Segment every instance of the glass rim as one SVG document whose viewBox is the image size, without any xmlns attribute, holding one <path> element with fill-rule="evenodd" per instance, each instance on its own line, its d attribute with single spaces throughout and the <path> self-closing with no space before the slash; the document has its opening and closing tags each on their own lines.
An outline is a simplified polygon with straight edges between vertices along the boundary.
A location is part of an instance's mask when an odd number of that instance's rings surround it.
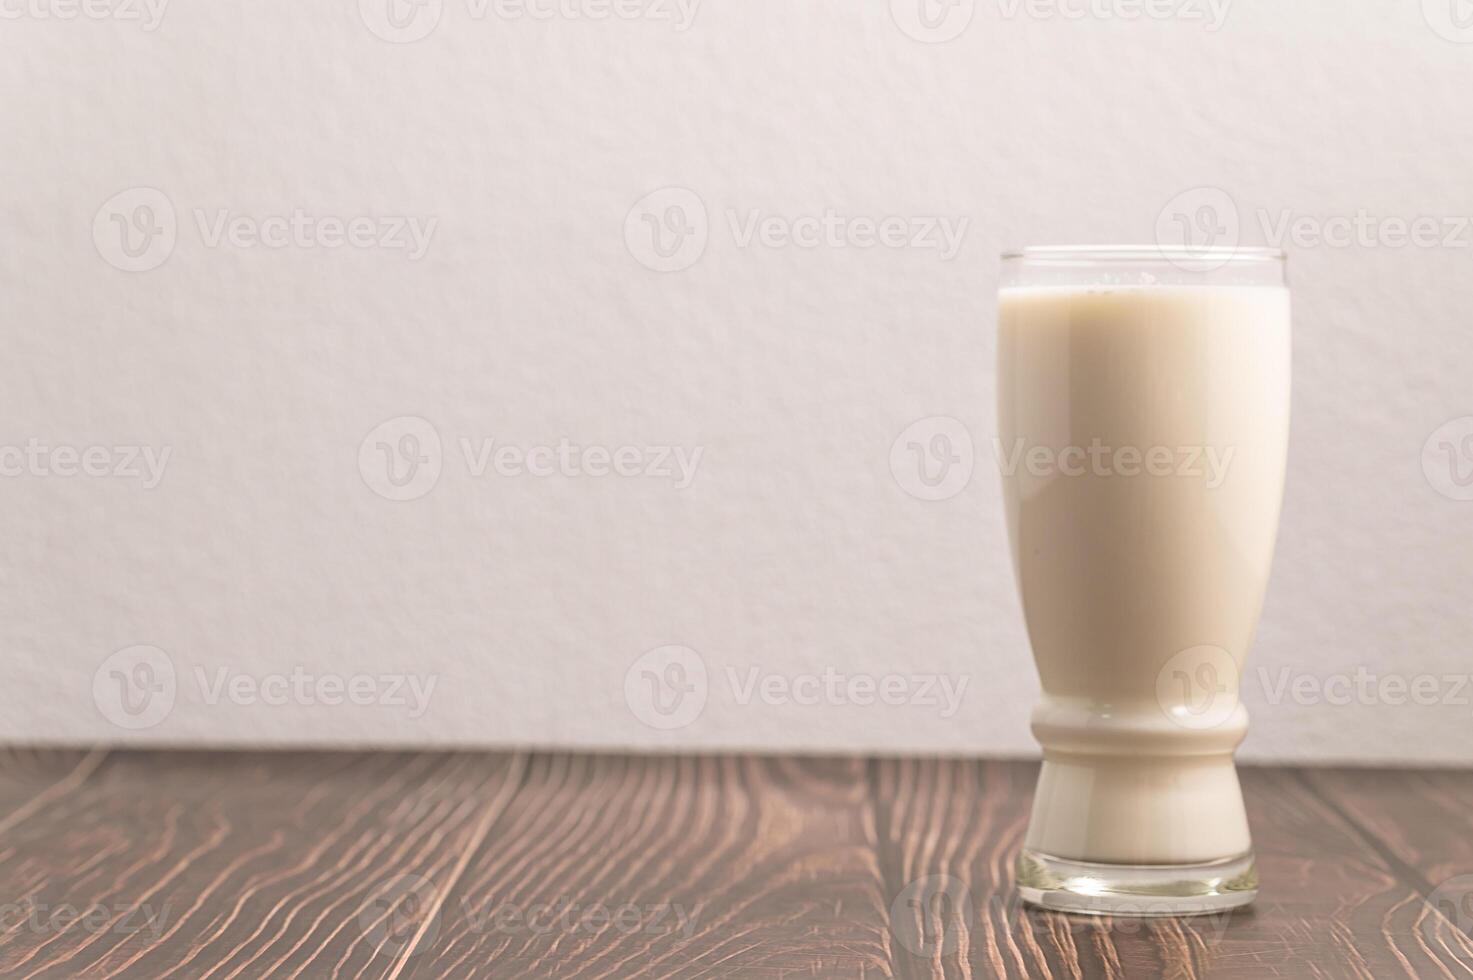
<svg viewBox="0 0 1473 980">
<path fill-rule="evenodd" d="M 1084 264 L 1161 262 L 1178 263 L 1210 263 L 1215 264 L 1265 262 L 1286 262 L 1287 254 L 1283 249 L 1257 246 L 1211 246 L 1203 247 L 1148 245 L 1070 245 L 1066 246 L 1031 246 L 1002 252 L 1002 261 L 1035 261 L 1057 265 Z"/>
</svg>

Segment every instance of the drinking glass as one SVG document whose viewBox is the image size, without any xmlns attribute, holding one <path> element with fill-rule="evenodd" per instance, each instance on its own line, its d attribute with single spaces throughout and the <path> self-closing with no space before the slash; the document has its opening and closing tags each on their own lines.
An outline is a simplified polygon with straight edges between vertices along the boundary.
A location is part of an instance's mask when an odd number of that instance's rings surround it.
<svg viewBox="0 0 1473 980">
<path fill-rule="evenodd" d="M 1290 415 L 1290 303 L 1282 253 L 1268 249 L 1190 250 L 1114 246 L 1025 249 L 1002 258 L 998 338 L 999 457 L 1014 568 L 1043 693 L 1031 719 L 1044 759 L 1017 876 L 1024 900 L 1064 911 L 1122 915 L 1176 915 L 1213 912 L 1252 902 L 1258 886 L 1248 825 L 1232 757 L 1248 726 L 1239 695 L 1243 666 L 1263 605 L 1283 493 Z"/>
</svg>

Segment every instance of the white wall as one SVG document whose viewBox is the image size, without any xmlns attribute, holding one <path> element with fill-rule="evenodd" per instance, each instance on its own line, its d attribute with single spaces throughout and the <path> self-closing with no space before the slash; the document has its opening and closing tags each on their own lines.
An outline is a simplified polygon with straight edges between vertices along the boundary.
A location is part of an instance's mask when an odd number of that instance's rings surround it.
<svg viewBox="0 0 1473 980">
<path fill-rule="evenodd" d="M 1435 218 L 1458 236 L 1446 247 L 1363 246 L 1290 245 L 1296 306 L 1295 429 L 1280 552 L 1246 693 L 1254 719 L 1248 757 L 1466 761 L 1473 720 L 1470 662 L 1473 504 L 1424 474 L 1424 458 L 1446 469 L 1437 427 L 1473 415 L 1473 231 L 1456 223 L 1473 212 L 1473 30 L 1459 34 L 1450 1 L 1234 3 L 1215 32 L 1188 9 L 1167 20 L 1071 19 L 1047 8 L 964 0 L 931 32 L 905 4 L 704 0 L 684 31 L 659 6 L 640 19 L 518 18 L 469 0 L 433 0 L 397 35 L 374 0 L 173 2 L 152 31 L 124 18 L 62 20 L 44 0 L 0 0 L 0 325 L 0 445 L 96 447 L 91 468 L 112 470 L 130 445 L 170 454 L 157 487 L 127 475 L 58 477 L 67 454 L 6 455 L 0 487 L 0 647 L 12 669 L 0 691 L 0 738 L 34 741 L 437 743 L 1031 753 L 1026 714 L 1037 691 L 1010 572 L 992 452 L 995 255 L 1010 244 L 1151 240 L 1162 214 L 1232 197 L 1246 242 L 1264 241 L 1260 216 Z M 726 668 L 767 674 L 932 672 L 970 678 L 960 708 L 737 703 Z M 694 478 L 471 475 L 459 439 L 529 446 L 674 447 L 703 451 Z M 739 237 L 753 210 L 788 221 L 830 210 L 844 217 L 966 220 L 958 249 L 769 246 Z M 296 237 L 286 248 L 244 248 L 211 236 L 222 211 L 252 227 L 298 210 L 313 217 L 397 216 L 435 223 L 424 255 Z M 710 680 L 703 712 L 675 730 L 650 728 L 626 702 L 625 674 L 643 653 L 673 643 L 697 650 Z M 917 419 L 954 417 L 976 447 L 976 472 L 946 500 L 918 500 L 891 471 L 891 443 Z M 281 706 L 228 686 L 297 670 L 317 676 L 408 674 L 438 678 L 421 717 L 401 704 L 329 705 L 290 691 Z M 1432 674 L 1442 705 L 1265 702 L 1267 678 Z M 434 488 L 397 503 L 371 442 L 360 472 L 359 446 L 382 421 L 425 418 L 443 443 Z M 679 203 L 697 234 L 665 261 L 642 222 Z M 113 216 L 167 232 L 129 258 Z M 158 688 L 137 716 L 120 711 L 121 676 Z M 1450 429 L 1473 471 L 1473 420 Z M 361 697 L 397 699 L 365 677 Z"/>
</svg>

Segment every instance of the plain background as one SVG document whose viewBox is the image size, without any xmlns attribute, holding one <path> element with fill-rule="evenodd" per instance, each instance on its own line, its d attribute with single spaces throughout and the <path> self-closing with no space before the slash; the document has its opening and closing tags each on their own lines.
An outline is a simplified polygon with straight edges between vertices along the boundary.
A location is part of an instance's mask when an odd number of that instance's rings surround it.
<svg viewBox="0 0 1473 980">
<path fill-rule="evenodd" d="M 0 444 L 106 448 L 110 475 L 63 477 L 31 465 L 0 480 L 0 738 L 52 742 L 554 745 L 1026 754 L 1036 684 L 1011 574 L 991 446 L 997 253 L 1025 243 L 1150 241 L 1175 218 L 1231 199 L 1246 243 L 1286 215 L 1323 229 L 1364 212 L 1391 235 L 1352 245 L 1288 241 L 1296 310 L 1294 434 L 1278 559 L 1244 694 L 1254 720 L 1247 758 L 1461 763 L 1472 738 L 1473 503 L 1436 471 L 1473 460 L 1473 292 L 1473 193 L 1473 33 L 1458 27 L 1456 2 L 1237 1 L 1215 31 L 1190 4 L 1164 19 L 991 2 L 932 8 L 929 29 L 913 4 L 705 0 L 687 26 L 662 5 L 600 20 L 598 0 L 568 3 L 545 17 L 457 0 L 402 8 L 398 30 L 375 0 L 173 2 L 152 31 L 103 2 L 101 20 L 29 0 L 0 19 Z M 701 449 L 696 478 L 474 474 L 460 443 Z M 780 685 L 806 674 L 967 678 L 960 709 L 737 696 L 752 671 Z M 275 249 L 210 237 L 222 213 L 248 227 L 294 215 L 435 220 L 425 254 L 299 238 Z M 744 237 L 753 215 L 790 229 L 831 212 L 836 218 L 967 221 L 957 250 Z M 422 417 L 441 441 L 438 481 L 416 500 L 391 501 L 359 447 L 386 420 Z M 701 709 L 663 729 L 624 682 L 640 657 L 671 644 L 694 650 L 709 679 Z M 924 445 L 939 432 L 971 440 L 973 468 L 934 495 L 891 459 L 896 440 L 916 422 Z M 273 704 L 250 687 L 292 673 L 358 685 L 374 704 L 324 704 L 320 687 Z M 1434 681 L 1432 704 L 1400 703 L 1395 686 L 1329 700 L 1355 674 Z M 130 272 L 115 219 L 170 230 Z M 130 446 L 171 452 L 159 485 L 115 471 Z M 121 717 L 109 685 L 121 676 L 151 687 L 163 706 Z M 1397 247 L 1393 222 L 1431 216 L 1451 241 Z M 689 217 L 685 250 L 660 258 L 646 222 Z M 418 718 L 387 687 L 405 674 L 437 683 Z M 399 421 L 379 433 L 392 448 L 424 429 Z M 1263 679 L 1301 681 L 1301 695 L 1272 699 Z"/>
</svg>

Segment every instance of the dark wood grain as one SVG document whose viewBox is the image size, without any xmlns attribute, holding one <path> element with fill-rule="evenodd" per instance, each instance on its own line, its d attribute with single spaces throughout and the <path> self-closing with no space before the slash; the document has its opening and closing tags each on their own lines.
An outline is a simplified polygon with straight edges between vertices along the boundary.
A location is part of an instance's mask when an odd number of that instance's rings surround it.
<svg viewBox="0 0 1473 980">
<path fill-rule="evenodd" d="M 418 978 L 463 976 L 588 978 L 890 977 L 888 932 L 881 873 L 875 860 L 873 811 L 862 762 L 791 759 L 550 756 L 534 759 L 526 782 L 452 893 L 435 936 L 416 954 L 406 975 Z"/>
<path fill-rule="evenodd" d="M 891 883 L 931 899 L 924 931 L 896 908 L 896 927 L 903 936 L 924 935 L 924 941 L 904 949 L 896 973 L 905 977 L 1205 977 L 1250 980 L 1266 977 L 1472 977 L 1469 940 L 1387 856 L 1297 771 L 1246 768 L 1242 776 L 1263 886 L 1253 907 L 1230 914 L 1162 920 L 1091 918 L 1060 915 L 1022 907 L 1013 896 L 1013 861 L 1026 828 L 1033 767 L 989 762 L 886 762 L 878 765 L 882 862 Z M 1473 786 L 1468 775 L 1440 774 L 1432 782 Z M 1407 815 L 1427 805 L 1425 785 L 1421 799 L 1407 798 Z M 970 902 L 967 915 L 956 914 L 958 895 Z M 945 886 L 951 888 L 950 902 L 933 901 Z"/>
<path fill-rule="evenodd" d="M 1013 763 L 924 760 L 902 761 L 874 762 L 872 777 L 878 805 L 879 851 L 888 886 L 887 905 L 891 917 L 892 951 L 898 977 L 969 975 L 988 977 L 1030 976 L 1047 961 L 1035 925 L 1010 898 L 1013 856 L 1021 845 L 1030 803 L 1034 768 Z"/>
<path fill-rule="evenodd" d="M 1312 770 L 1303 774 L 1308 785 L 1356 831 L 1400 877 L 1425 900 L 1425 908 L 1409 902 L 1388 928 L 1394 936 L 1404 936 L 1445 963 L 1454 962 L 1462 969 L 1451 971 L 1454 976 L 1473 976 L 1473 868 L 1473 778 L 1457 773 L 1404 770 L 1337 770 Z"/>
<path fill-rule="evenodd" d="M 0 977 L 333 977 L 426 978 L 1010 978 L 1456 978 L 1473 976 L 1473 773 L 1245 768 L 1243 778 L 1263 884 L 1254 907 L 1230 915 L 1173 920 L 1094 919 L 1025 909 L 1014 896 L 1013 862 L 1026 827 L 1037 765 L 999 761 L 388 753 L 0 752 Z"/>
<path fill-rule="evenodd" d="M 461 755 L 113 753 L 77 786 L 52 795 L 2 827 L 0 861 L 6 915 L 0 955 L 0 975 L 7 977 L 145 977 L 380 976 L 393 970 L 395 935 L 374 928 L 383 899 L 374 887 L 399 875 L 442 876 L 479 842 L 516 780 L 516 758 Z"/>
<path fill-rule="evenodd" d="M 88 751 L 66 750 L 37 750 L 21 748 L 0 748 L 0 844 L 8 842 L 7 831 L 33 814 L 41 811 L 79 789 L 106 758 L 106 751 L 99 749 Z"/>
</svg>

